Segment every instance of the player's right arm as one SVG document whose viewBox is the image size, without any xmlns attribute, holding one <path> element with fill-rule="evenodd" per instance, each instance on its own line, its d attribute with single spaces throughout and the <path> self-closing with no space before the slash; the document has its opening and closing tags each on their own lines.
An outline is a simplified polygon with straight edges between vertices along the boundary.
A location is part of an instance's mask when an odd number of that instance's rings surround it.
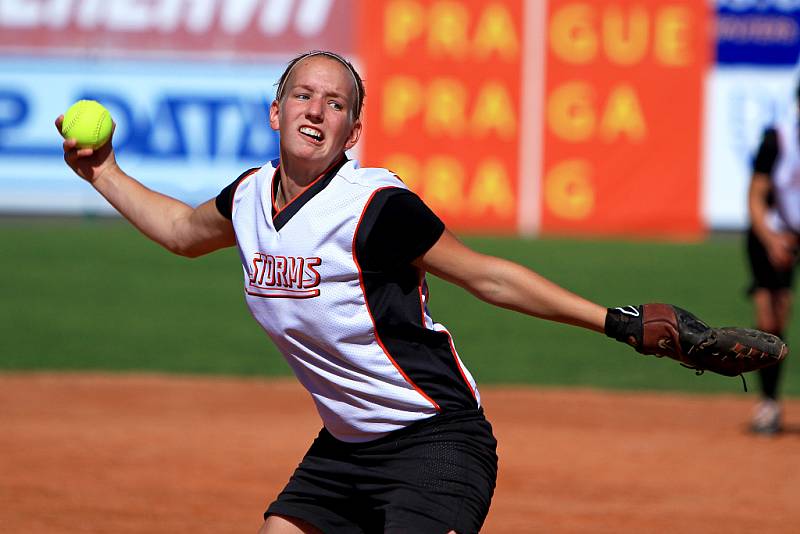
<svg viewBox="0 0 800 534">
<path fill-rule="evenodd" d="M 78 149 L 74 139 L 64 139 L 63 146 L 65 163 L 79 176 L 89 183 L 122 215 L 146 236 L 176 254 L 189 257 L 196 257 L 218 249 L 235 245 L 235 238 L 232 222 L 220 214 L 213 199 L 194 208 L 178 200 L 150 189 L 125 173 L 117 164 L 111 140 L 96 150 L 90 148 Z M 56 120 L 56 127 L 60 133 L 63 115 Z"/>
</svg>

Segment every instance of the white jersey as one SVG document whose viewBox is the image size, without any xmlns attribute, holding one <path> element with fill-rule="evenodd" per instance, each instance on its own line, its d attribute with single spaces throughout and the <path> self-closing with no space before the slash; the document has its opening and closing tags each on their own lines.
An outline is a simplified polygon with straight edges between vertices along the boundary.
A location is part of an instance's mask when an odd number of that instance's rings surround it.
<svg viewBox="0 0 800 534">
<path fill-rule="evenodd" d="M 451 336 L 443 326 L 432 321 L 427 306 L 428 293 L 424 275 L 409 266 L 414 284 L 401 283 L 384 273 L 364 272 L 359 262 L 358 245 L 370 224 L 363 216 L 375 193 L 385 188 L 405 188 L 404 184 L 386 169 L 359 168 L 356 161 L 347 161 L 319 178 L 279 212 L 274 210 L 273 197 L 278 177 L 276 160 L 240 179 L 233 192 L 231 216 L 243 265 L 246 300 L 250 311 L 288 361 L 297 377 L 310 393 L 326 428 L 338 439 L 351 442 L 369 441 L 442 411 L 477 408 L 481 402 L 474 380 L 456 353 Z"/>
<path fill-rule="evenodd" d="M 777 126 L 778 148 L 778 156 L 772 174 L 772 184 L 775 202 L 768 212 L 767 222 L 771 229 L 778 231 L 792 231 L 800 234 L 800 140 L 796 116 L 791 119 L 786 121 Z"/>
</svg>

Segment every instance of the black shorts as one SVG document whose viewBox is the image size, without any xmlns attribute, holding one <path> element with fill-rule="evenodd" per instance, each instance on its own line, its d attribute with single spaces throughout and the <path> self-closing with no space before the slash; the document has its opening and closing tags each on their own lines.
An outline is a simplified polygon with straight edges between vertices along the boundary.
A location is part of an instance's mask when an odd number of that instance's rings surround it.
<svg viewBox="0 0 800 534">
<path fill-rule="evenodd" d="M 325 428 L 321 431 L 282 492 L 264 514 L 277 514 L 303 519 L 326 534 L 404 532 L 419 534 L 433 533 L 440 534 L 453 530 L 461 534 L 478 532 L 488 512 L 496 481 L 497 471 L 496 440 L 482 410 L 469 410 L 434 416 L 373 441 L 362 443 L 347 443 L 337 440 Z"/>
<path fill-rule="evenodd" d="M 791 288 L 793 284 L 793 277 L 794 269 L 792 268 L 785 270 L 776 270 L 769 260 L 768 255 L 765 248 L 761 242 L 755 235 L 752 228 L 748 231 L 747 240 L 747 253 L 752 276 L 752 281 L 749 290 L 750 294 L 755 290 L 760 288 L 772 290 Z"/>
</svg>

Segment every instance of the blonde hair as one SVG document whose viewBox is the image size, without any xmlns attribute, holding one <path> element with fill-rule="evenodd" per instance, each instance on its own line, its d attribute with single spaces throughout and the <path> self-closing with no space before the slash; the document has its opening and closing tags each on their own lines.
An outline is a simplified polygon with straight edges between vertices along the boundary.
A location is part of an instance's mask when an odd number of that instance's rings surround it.
<svg viewBox="0 0 800 534">
<path fill-rule="evenodd" d="M 327 57 L 338 62 L 347 68 L 353 79 L 356 90 L 356 100 L 352 110 L 352 118 L 355 122 L 361 115 L 365 94 L 363 80 L 350 62 L 340 55 L 333 52 L 320 50 L 314 50 L 302 54 L 292 59 L 281 76 L 277 84 L 276 100 L 280 101 L 283 98 L 286 84 L 291 73 L 295 66 L 302 61 L 310 57 L 321 56 Z"/>
</svg>

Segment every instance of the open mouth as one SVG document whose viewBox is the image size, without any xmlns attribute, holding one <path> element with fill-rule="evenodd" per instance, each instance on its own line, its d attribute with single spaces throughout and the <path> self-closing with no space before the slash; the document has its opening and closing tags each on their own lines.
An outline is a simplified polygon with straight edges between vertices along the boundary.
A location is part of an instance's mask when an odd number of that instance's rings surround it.
<svg viewBox="0 0 800 534">
<path fill-rule="evenodd" d="M 304 126 L 299 129 L 300 133 L 316 142 L 321 142 L 324 137 L 322 132 L 314 128 L 306 126 Z"/>
</svg>

